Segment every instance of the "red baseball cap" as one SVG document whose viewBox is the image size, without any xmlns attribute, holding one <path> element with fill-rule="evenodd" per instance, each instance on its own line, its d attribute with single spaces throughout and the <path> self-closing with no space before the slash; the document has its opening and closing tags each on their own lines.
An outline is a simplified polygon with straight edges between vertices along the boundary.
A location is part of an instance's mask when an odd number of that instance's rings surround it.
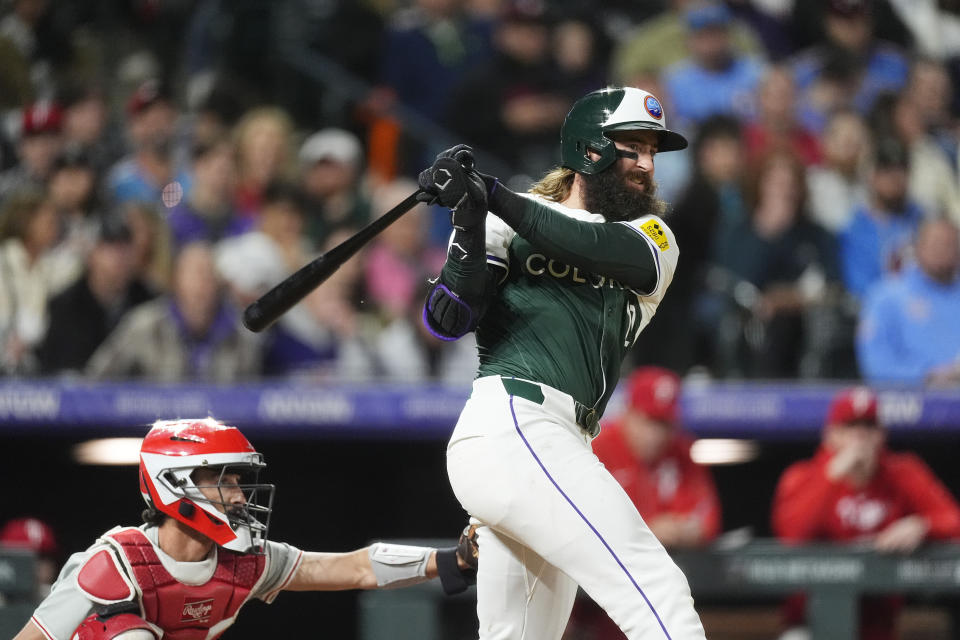
<svg viewBox="0 0 960 640">
<path fill-rule="evenodd" d="M 678 407 L 681 385 L 679 376 L 667 369 L 652 366 L 638 368 L 630 377 L 628 383 L 628 398 L 629 408 L 642 413 L 652 419 L 671 424 L 676 423 L 678 416 Z"/>
<path fill-rule="evenodd" d="M 0 546 L 15 548 L 28 549 L 42 555 L 56 555 L 58 547 L 52 528 L 41 520 L 34 518 L 27 517 L 9 520 L 0 531 Z"/>
<path fill-rule="evenodd" d="M 874 391 L 866 387 L 854 387 L 840 392 L 833 398 L 828 411 L 826 421 L 827 425 L 844 425 L 856 423 L 878 424 L 877 397 Z"/>
<path fill-rule="evenodd" d="M 49 133 L 60 133 L 62 124 L 63 112 L 59 105 L 48 101 L 41 101 L 32 104 L 24 109 L 22 118 L 21 135 L 26 136 Z"/>
</svg>

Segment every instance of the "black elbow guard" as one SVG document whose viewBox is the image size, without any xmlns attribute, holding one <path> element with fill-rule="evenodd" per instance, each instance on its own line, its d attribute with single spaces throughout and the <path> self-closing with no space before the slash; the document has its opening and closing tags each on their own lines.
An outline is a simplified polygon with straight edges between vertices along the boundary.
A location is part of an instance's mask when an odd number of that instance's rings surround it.
<svg viewBox="0 0 960 640">
<path fill-rule="evenodd" d="M 447 341 L 455 340 L 476 328 L 477 316 L 471 307 L 442 283 L 437 283 L 428 296 L 423 309 L 423 321 L 425 326 L 434 336 Z"/>
</svg>

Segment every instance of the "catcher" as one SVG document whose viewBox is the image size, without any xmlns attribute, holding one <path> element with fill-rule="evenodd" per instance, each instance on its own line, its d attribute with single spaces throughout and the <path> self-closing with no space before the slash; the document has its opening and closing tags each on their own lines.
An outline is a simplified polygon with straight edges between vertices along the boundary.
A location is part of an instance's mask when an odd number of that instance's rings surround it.
<svg viewBox="0 0 960 640">
<path fill-rule="evenodd" d="M 144 439 L 140 453 L 140 490 L 147 504 L 141 527 L 117 527 L 105 533 L 86 551 L 71 555 L 48 597 L 44 599 L 14 640 L 207 640 L 219 637 L 234 622 L 241 607 L 253 597 L 269 603 L 283 590 L 316 591 L 402 587 L 439 577 L 446 593 L 462 592 L 474 580 L 477 557 L 472 531 L 465 532 L 457 548 L 440 549 L 379 543 L 347 553 L 304 552 L 289 545 L 267 540 L 274 486 L 256 483 L 258 472 L 265 466 L 263 458 L 237 428 L 210 419 L 157 421 Z"/>
</svg>

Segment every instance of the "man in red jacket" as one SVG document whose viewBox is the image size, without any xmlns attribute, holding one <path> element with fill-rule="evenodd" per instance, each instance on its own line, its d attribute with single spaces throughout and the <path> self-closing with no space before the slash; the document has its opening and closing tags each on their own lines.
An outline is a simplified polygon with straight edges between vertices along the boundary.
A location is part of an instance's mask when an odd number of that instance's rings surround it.
<svg viewBox="0 0 960 640">
<path fill-rule="evenodd" d="M 623 487 L 650 528 L 664 546 L 670 548 L 699 546 L 710 542 L 720 531 L 720 507 L 712 477 L 706 468 L 693 462 L 690 456 L 691 438 L 678 428 L 678 410 L 680 379 L 673 372 L 657 367 L 641 367 L 628 379 L 626 411 L 616 420 L 605 426 L 593 444 L 594 453 Z"/>
<path fill-rule="evenodd" d="M 774 533 L 784 542 L 832 541 L 868 544 L 880 552 L 911 552 L 925 541 L 960 537 L 960 505 L 920 458 L 910 453 L 894 453 L 885 448 L 885 429 L 878 419 L 876 394 L 869 389 L 860 387 L 839 392 L 830 405 L 820 447 L 813 458 L 798 462 L 787 468 L 779 482 L 774 499 L 772 519 Z M 871 597 L 862 600 L 860 610 L 862 640 L 886 640 L 895 638 L 896 618 L 902 605 L 901 599 L 894 597 Z M 785 613 L 789 625 L 803 624 L 805 603 L 802 597 L 793 597 L 786 603 Z"/>
<path fill-rule="evenodd" d="M 694 462 L 690 455 L 692 439 L 678 427 L 678 408 L 681 385 L 679 377 L 671 371 L 657 367 L 641 367 L 634 372 L 627 382 L 626 410 L 617 419 L 604 425 L 599 436 L 592 443 L 594 453 L 624 489 L 651 530 L 666 548 L 688 548 L 707 544 L 718 535 L 721 525 L 721 513 L 715 485 L 708 469 Z M 624 637 L 599 608 L 582 599 L 576 604 L 568 634 L 580 633 L 597 640 Z"/>
</svg>

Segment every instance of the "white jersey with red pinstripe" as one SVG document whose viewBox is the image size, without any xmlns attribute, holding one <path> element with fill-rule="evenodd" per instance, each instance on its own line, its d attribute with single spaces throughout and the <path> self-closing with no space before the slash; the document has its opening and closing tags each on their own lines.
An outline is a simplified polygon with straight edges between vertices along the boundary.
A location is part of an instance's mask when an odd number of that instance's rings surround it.
<svg viewBox="0 0 960 640">
<path fill-rule="evenodd" d="M 33 613 L 32 621 L 50 640 L 69 640 L 77 626 L 92 613 L 97 602 L 81 584 L 80 573 L 88 565 L 105 557 L 116 563 L 124 575 L 129 573 L 129 561 L 123 554 L 114 534 L 133 531 L 142 533 L 143 542 L 149 545 L 148 555 L 156 557 L 164 574 L 168 574 L 173 581 L 164 588 L 175 589 L 179 583 L 184 592 L 221 578 L 224 571 L 217 546 L 207 559 L 197 562 L 177 562 L 158 547 L 157 528 L 145 526 L 138 528 L 117 528 L 108 532 L 86 551 L 74 554 L 68 559 L 50 593 Z M 239 580 L 250 583 L 249 593 L 245 595 L 244 603 L 254 598 L 270 603 L 293 576 L 302 559 L 302 551 L 286 544 L 267 541 L 262 569 L 254 581 L 242 576 Z M 132 596 L 143 611 L 142 588 L 131 579 Z M 190 614 L 199 609 L 184 601 L 180 608 Z M 235 606 L 228 617 L 232 621 L 240 607 Z M 212 632 L 215 638 L 227 626 L 222 626 Z"/>
</svg>

